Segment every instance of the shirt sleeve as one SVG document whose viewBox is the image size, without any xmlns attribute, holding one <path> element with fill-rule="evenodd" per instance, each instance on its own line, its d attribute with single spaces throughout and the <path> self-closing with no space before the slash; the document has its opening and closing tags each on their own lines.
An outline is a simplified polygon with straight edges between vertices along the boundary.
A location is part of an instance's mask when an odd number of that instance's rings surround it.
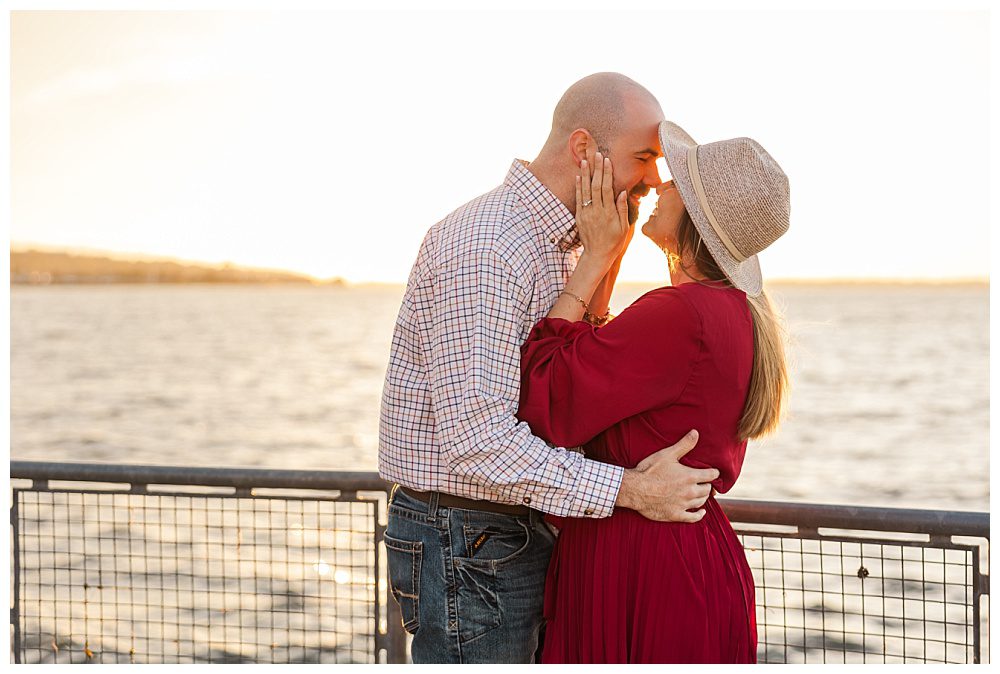
<svg viewBox="0 0 1000 674">
<path fill-rule="evenodd" d="M 638 413 L 668 404 L 677 399 L 688 382 L 701 349 L 701 323 L 697 313 L 675 288 L 664 288 L 648 292 L 604 327 L 595 328 L 586 323 L 544 318 L 534 327 L 522 349 L 522 384 L 518 417 L 527 422 L 535 434 L 551 442 L 571 446 L 583 444 L 613 425 Z"/>
<path fill-rule="evenodd" d="M 431 325 L 428 337 L 429 375 L 441 454 L 451 475 L 459 476 L 483 486 L 499 501 L 527 505 L 550 514 L 579 517 L 602 517 L 611 515 L 622 479 L 623 468 L 586 459 L 581 453 L 550 446 L 516 418 L 520 386 L 520 352 L 523 324 L 532 295 L 512 268 L 493 252 L 483 252 L 476 261 L 460 260 L 439 268 L 434 282 Z M 466 493 L 459 479 L 443 488 L 450 493 L 475 498 L 482 495 Z"/>
</svg>

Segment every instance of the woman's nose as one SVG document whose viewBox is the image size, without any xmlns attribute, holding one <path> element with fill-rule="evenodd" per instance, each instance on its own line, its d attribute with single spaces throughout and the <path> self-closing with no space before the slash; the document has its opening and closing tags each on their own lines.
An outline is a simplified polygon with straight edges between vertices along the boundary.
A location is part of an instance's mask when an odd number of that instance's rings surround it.
<svg viewBox="0 0 1000 674">
<path fill-rule="evenodd" d="M 669 180 L 664 182 L 657 186 L 656 191 L 657 195 L 660 195 L 668 189 L 673 186 L 673 180 Z"/>
</svg>

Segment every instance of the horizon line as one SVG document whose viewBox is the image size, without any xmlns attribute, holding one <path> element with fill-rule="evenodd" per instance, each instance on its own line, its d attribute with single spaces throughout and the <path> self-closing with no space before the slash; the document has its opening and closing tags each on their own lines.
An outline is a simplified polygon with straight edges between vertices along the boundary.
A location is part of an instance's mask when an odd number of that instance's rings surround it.
<svg viewBox="0 0 1000 674">
<path fill-rule="evenodd" d="M 216 262 L 151 253 L 126 252 L 77 246 L 61 246 L 33 243 L 19 243 L 11 241 L 10 253 L 44 252 L 74 255 L 93 255 L 121 261 L 154 262 L 169 262 L 222 268 L 228 265 L 248 270 L 279 272 L 302 276 L 318 283 L 335 281 L 345 282 L 350 285 L 379 285 L 406 286 L 406 280 L 358 280 L 335 275 L 319 276 L 304 271 L 242 263 L 231 260 Z M 989 285 L 989 275 L 919 277 L 901 276 L 872 276 L 844 277 L 840 276 L 790 277 L 776 277 L 764 280 L 766 284 L 792 284 L 799 285 L 818 284 L 841 285 L 911 284 L 916 285 Z M 662 284 L 663 278 L 645 279 L 620 279 L 616 285 Z"/>
</svg>

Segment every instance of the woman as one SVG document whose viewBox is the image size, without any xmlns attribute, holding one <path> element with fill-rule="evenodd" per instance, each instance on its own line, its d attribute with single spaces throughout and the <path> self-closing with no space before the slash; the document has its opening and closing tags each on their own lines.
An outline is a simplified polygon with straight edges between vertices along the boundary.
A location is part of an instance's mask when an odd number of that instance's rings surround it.
<svg viewBox="0 0 1000 674">
<path fill-rule="evenodd" d="M 581 446 L 594 459 L 630 467 L 695 428 L 701 439 L 682 461 L 693 467 L 716 467 L 721 473 L 713 488 L 725 494 L 739 476 L 747 441 L 772 431 L 778 423 L 787 381 L 779 322 L 764 292 L 756 255 L 788 228 L 788 180 L 775 161 L 753 139 L 741 138 L 698 146 L 678 125 L 663 121 L 659 136 L 673 180 L 658 188 L 658 205 L 642 232 L 667 251 L 672 285 L 649 292 L 608 323 L 606 309 L 611 282 L 630 234 L 622 199 L 614 201 L 610 163 L 598 156 L 593 178 L 577 176 L 577 223 L 586 251 L 551 312 L 537 324 L 522 349 L 522 389 L 519 415 L 539 437 L 563 446 Z M 621 507 L 605 519 L 565 518 L 556 522 L 561 530 L 546 582 L 544 662 L 755 662 L 756 656 L 754 582 L 741 545 L 713 496 L 704 504 L 704 516 L 688 522 L 654 522 Z"/>
</svg>

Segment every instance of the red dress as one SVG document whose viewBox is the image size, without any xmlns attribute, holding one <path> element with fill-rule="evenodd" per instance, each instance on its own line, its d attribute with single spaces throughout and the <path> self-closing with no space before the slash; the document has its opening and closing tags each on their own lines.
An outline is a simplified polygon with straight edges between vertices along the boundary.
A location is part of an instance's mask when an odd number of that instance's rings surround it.
<svg viewBox="0 0 1000 674">
<path fill-rule="evenodd" d="M 674 443 L 694 427 L 700 433 L 698 444 L 681 461 L 690 467 L 716 467 L 721 475 L 713 484 L 720 494 L 729 491 L 740 473 L 746 446 L 736 435 L 747 394 L 753 355 L 752 321 L 743 291 L 691 283 L 649 291 L 602 329 L 558 319 L 541 319 L 522 348 L 522 383 L 519 418 L 527 421 L 536 435 L 560 446 L 583 446 L 587 457 L 631 468 L 647 456 Z M 560 533 L 549 567 L 545 593 L 546 634 L 542 662 L 696 662 L 756 662 L 756 632 L 753 578 L 740 542 L 718 504 L 710 497 L 704 518 L 698 523 L 654 522 L 631 510 L 618 508 L 608 519 L 558 518 Z"/>
</svg>

